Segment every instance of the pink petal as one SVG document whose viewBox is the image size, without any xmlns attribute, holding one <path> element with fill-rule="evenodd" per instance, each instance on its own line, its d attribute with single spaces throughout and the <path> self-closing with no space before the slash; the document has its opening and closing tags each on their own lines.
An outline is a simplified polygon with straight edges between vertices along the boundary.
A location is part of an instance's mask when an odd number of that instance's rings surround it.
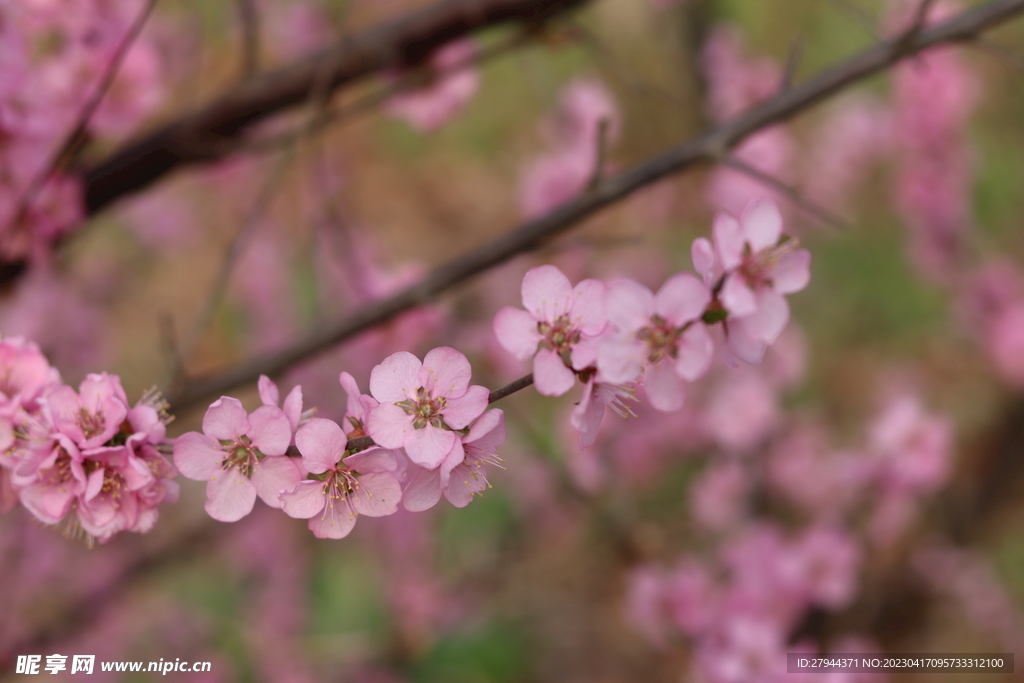
<svg viewBox="0 0 1024 683">
<path fill-rule="evenodd" d="M 303 399 L 301 386 L 297 385 L 290 391 L 283 404 L 282 409 L 289 421 L 292 432 L 297 428 L 301 418 Z"/>
<path fill-rule="evenodd" d="M 683 334 L 678 343 L 675 371 L 678 376 L 688 381 L 694 381 L 704 374 L 708 368 L 712 359 L 714 351 L 714 344 L 706 325 L 702 323 L 695 323 Z"/>
<path fill-rule="evenodd" d="M 756 311 L 757 301 L 754 291 L 749 287 L 742 276 L 738 273 L 728 275 L 720 295 L 721 301 L 731 317 L 739 318 L 751 315 Z"/>
<path fill-rule="evenodd" d="M 464 508 L 472 501 L 474 493 L 481 493 L 487 489 L 487 483 L 486 478 L 479 475 L 479 470 L 466 463 L 462 463 L 452 471 L 450 483 L 444 488 L 444 496 L 454 507 Z"/>
<path fill-rule="evenodd" d="M 538 322 L 531 314 L 521 309 L 507 306 L 500 310 L 495 317 L 493 326 L 497 339 L 502 346 L 517 359 L 522 360 L 532 357 L 537 350 L 537 346 L 542 338 L 537 329 Z"/>
<path fill-rule="evenodd" d="M 250 513 L 256 500 L 256 488 L 250 480 L 239 472 L 237 468 L 233 467 L 216 474 L 208 482 L 206 491 L 207 497 L 205 508 L 208 514 L 214 519 L 224 522 L 232 522 L 237 521 Z"/>
<path fill-rule="evenodd" d="M 603 380 L 613 383 L 622 383 L 635 380 L 640 376 L 648 355 L 648 348 L 646 343 L 636 339 L 631 333 L 604 336 L 598 349 L 597 365 L 599 369 Z"/>
<path fill-rule="evenodd" d="M 400 459 L 404 459 L 399 451 L 380 448 L 371 448 L 345 458 L 344 464 L 350 469 L 362 474 L 374 472 L 383 472 L 398 473 L 402 469 Z"/>
<path fill-rule="evenodd" d="M 462 441 L 457 439 L 454 444 L 452 450 L 448 453 L 438 469 L 440 473 L 440 482 L 443 489 L 449 485 L 450 475 L 453 469 L 462 464 L 465 459 L 465 450 Z"/>
<path fill-rule="evenodd" d="M 20 489 L 19 494 L 20 501 L 37 519 L 46 524 L 58 524 L 68 513 L 79 488 L 78 486 L 66 486 L 55 488 L 34 484 Z"/>
<path fill-rule="evenodd" d="M 771 274 L 773 289 L 780 294 L 787 294 L 800 291 L 806 287 L 810 278 L 810 267 L 811 255 L 809 251 L 801 249 L 780 259 L 778 266 Z"/>
<path fill-rule="evenodd" d="M 579 431 L 578 443 L 580 448 L 588 448 L 596 442 L 599 427 L 603 419 L 606 405 L 597 399 L 594 382 L 592 378 L 585 388 L 583 398 L 571 414 L 570 419 L 571 425 Z"/>
<path fill-rule="evenodd" d="M 596 365 L 597 361 L 600 343 L 603 339 L 603 335 L 595 337 L 584 337 L 577 343 L 573 345 L 570 353 L 570 357 L 572 368 L 576 370 L 583 370 Z"/>
<path fill-rule="evenodd" d="M 310 519 L 324 510 L 327 503 L 327 497 L 324 491 L 325 482 L 313 480 L 300 481 L 291 491 L 284 492 L 279 495 L 282 511 L 294 518 Z"/>
<path fill-rule="evenodd" d="M 700 274 L 706 283 L 709 283 L 713 276 L 715 261 L 715 257 L 713 248 L 710 242 L 705 238 L 696 238 L 691 248 L 691 257 L 695 270 Z"/>
<path fill-rule="evenodd" d="M 755 253 L 776 245 L 782 235 L 782 216 L 774 202 L 767 199 L 753 200 L 745 209 L 742 218 L 742 226 L 745 239 Z"/>
<path fill-rule="evenodd" d="M 212 478 L 219 470 L 225 454 L 208 436 L 195 432 L 189 432 L 180 436 L 175 440 L 173 454 L 174 463 L 183 476 L 190 479 L 201 481 L 206 481 Z"/>
<path fill-rule="evenodd" d="M 292 441 L 292 427 L 285 413 L 279 407 L 266 405 L 258 408 L 249 416 L 250 430 L 247 435 L 251 441 L 252 445 L 266 455 L 271 456 L 283 455 Z"/>
<path fill-rule="evenodd" d="M 379 517 L 389 515 L 397 512 L 399 503 L 402 497 L 402 487 L 392 474 L 384 472 L 365 474 L 358 479 L 358 488 L 351 496 L 351 505 L 357 513 L 372 517 Z"/>
<path fill-rule="evenodd" d="M 595 279 L 586 279 L 576 285 L 570 312 L 570 321 L 586 335 L 594 336 L 600 334 L 604 329 L 607 323 L 606 305 L 607 287 L 603 282 Z"/>
<path fill-rule="evenodd" d="M 340 426 L 331 420 L 320 418 L 313 418 L 295 433 L 295 444 L 302 456 L 303 465 L 308 472 L 315 474 L 321 474 L 334 467 L 343 456 L 347 439 Z"/>
<path fill-rule="evenodd" d="M 713 235 L 719 258 L 725 270 L 730 270 L 738 266 L 742 262 L 745 239 L 739 223 L 733 216 L 726 212 L 720 212 L 715 217 L 713 227 Z"/>
<path fill-rule="evenodd" d="M 438 467 L 454 446 L 458 440 L 453 432 L 428 425 L 422 429 L 412 429 L 405 442 L 405 450 L 412 462 L 421 466 L 431 469 Z"/>
<path fill-rule="evenodd" d="M 432 397 L 445 397 L 460 396 L 466 392 L 471 376 L 471 366 L 464 354 L 450 347 L 440 347 L 432 350 L 426 354 L 419 374 L 420 386 L 426 387 Z"/>
<path fill-rule="evenodd" d="M 443 409 L 442 413 L 445 423 L 453 429 L 461 429 L 467 426 L 484 412 L 488 405 L 489 391 L 486 387 L 475 385 L 470 387 L 462 397 L 448 400 L 448 405 Z"/>
<path fill-rule="evenodd" d="M 263 405 L 279 406 L 279 393 L 278 388 L 274 382 L 270 378 L 265 375 L 260 375 L 258 382 L 258 392 Z"/>
<path fill-rule="evenodd" d="M 356 522 L 356 515 L 346 500 L 335 503 L 330 500 L 322 515 L 311 518 L 307 526 L 317 538 L 341 539 L 347 536 L 353 528 Z"/>
<path fill-rule="evenodd" d="M 247 418 L 247 414 L 240 401 L 230 397 L 222 397 L 209 406 L 203 420 L 203 433 L 218 440 L 234 440 L 238 437 L 248 433 L 250 429 L 250 424 Z"/>
<path fill-rule="evenodd" d="M 681 326 L 687 322 L 700 318 L 703 314 L 712 297 L 704 283 L 692 275 L 681 273 L 669 278 L 656 295 L 655 300 L 655 311 L 674 326 Z"/>
<path fill-rule="evenodd" d="M 741 319 L 744 328 L 751 337 L 767 344 L 774 343 L 784 328 L 789 318 L 789 307 L 784 297 L 772 291 L 766 290 L 758 293 L 758 303 L 756 312 L 752 315 Z"/>
<path fill-rule="evenodd" d="M 684 395 L 680 379 L 676 374 L 672 364 L 666 359 L 649 367 L 645 380 L 645 389 L 651 404 L 657 410 L 666 412 L 678 410 L 683 404 Z"/>
<path fill-rule="evenodd" d="M 281 507 L 279 495 L 282 491 L 292 490 L 299 482 L 303 480 L 304 474 L 294 459 L 283 456 L 273 456 L 262 459 L 254 468 L 252 474 L 252 482 L 260 498 L 269 506 L 273 508 Z"/>
<path fill-rule="evenodd" d="M 415 392 L 420 386 L 418 376 L 422 363 L 413 354 L 406 352 L 398 352 L 388 357 L 371 371 L 370 390 L 372 396 L 383 403 L 396 403 L 411 398 L 415 398 Z"/>
<path fill-rule="evenodd" d="M 651 324 L 651 318 L 655 311 L 655 298 L 653 293 L 647 288 L 632 280 L 626 279 L 618 279 L 613 281 L 608 289 L 606 306 L 608 321 L 622 332 L 633 333 Z"/>
<path fill-rule="evenodd" d="M 402 505 L 411 512 L 420 512 L 433 507 L 441 499 L 440 469 L 427 470 L 423 468 L 415 467 L 413 473 L 406 485 L 402 495 Z"/>
<path fill-rule="evenodd" d="M 382 403 L 371 412 L 366 426 L 368 434 L 379 445 L 385 448 L 402 448 L 405 444 L 406 440 L 413 431 L 413 417 L 405 413 L 403 409 L 393 403 Z"/>
<path fill-rule="evenodd" d="M 559 355 L 550 349 L 541 349 L 534 359 L 534 376 L 535 384 L 539 393 L 546 396 L 558 396 L 562 395 L 571 389 L 575 382 L 575 375 L 572 370 L 566 367 Z"/>
<path fill-rule="evenodd" d="M 744 319 L 740 319 L 733 321 L 728 321 L 729 326 L 726 338 L 726 349 L 734 356 L 750 364 L 757 364 L 761 362 L 766 346 L 764 342 L 752 337 L 743 325 Z"/>
<path fill-rule="evenodd" d="M 572 303 L 573 291 L 571 284 L 564 274 L 556 267 L 552 265 L 544 265 L 532 269 L 525 274 L 522 284 L 522 296 L 524 307 L 538 321 L 552 322 L 559 316 L 568 312 Z"/>
<path fill-rule="evenodd" d="M 361 414 L 360 392 L 357 384 L 353 376 L 347 372 L 341 372 L 339 376 L 339 381 L 347 396 L 347 407 L 346 414 L 364 421 L 366 416 Z"/>
<path fill-rule="evenodd" d="M 504 443 L 507 437 L 507 428 L 504 421 L 504 414 L 502 410 L 496 409 L 486 412 L 474 423 L 469 432 L 463 439 L 464 446 L 469 446 L 488 453 L 494 453 L 498 447 Z"/>
</svg>

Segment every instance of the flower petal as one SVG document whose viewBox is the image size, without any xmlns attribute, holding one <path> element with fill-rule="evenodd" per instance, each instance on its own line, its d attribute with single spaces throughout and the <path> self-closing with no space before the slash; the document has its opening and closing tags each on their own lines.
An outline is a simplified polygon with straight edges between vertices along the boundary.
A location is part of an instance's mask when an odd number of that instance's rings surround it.
<svg viewBox="0 0 1024 683">
<path fill-rule="evenodd" d="M 371 411 L 366 427 L 368 435 L 379 445 L 385 448 L 402 448 L 405 444 L 406 440 L 413 431 L 413 417 L 405 412 L 402 408 L 392 403 L 382 403 Z"/>
<path fill-rule="evenodd" d="M 742 217 L 742 227 L 745 240 L 755 253 L 776 245 L 781 237 L 783 220 L 778 208 L 772 200 L 764 199 L 751 201 L 744 211 Z"/>
<path fill-rule="evenodd" d="M 788 304 L 782 295 L 769 290 L 763 290 L 757 294 L 758 303 L 756 312 L 752 315 L 742 318 L 743 327 L 751 337 L 770 345 L 775 342 L 789 320 L 789 309 Z"/>
<path fill-rule="evenodd" d="M 575 375 L 571 369 L 567 368 L 559 355 L 550 349 L 542 349 L 534 359 L 534 381 L 539 393 L 546 396 L 558 396 L 562 395 L 571 389 L 575 381 Z"/>
<path fill-rule="evenodd" d="M 344 454 L 347 438 L 339 425 L 331 420 L 320 418 L 313 418 L 295 433 L 295 444 L 302 456 L 303 465 L 309 473 L 321 474 L 334 467 Z"/>
<path fill-rule="evenodd" d="M 655 311 L 671 324 L 677 327 L 701 317 L 711 299 L 711 295 L 704 283 L 694 276 L 687 273 L 680 273 L 669 278 L 661 288 L 655 297 Z"/>
<path fill-rule="evenodd" d="M 362 475 L 358 480 L 358 488 L 351 495 L 350 503 L 357 513 L 372 517 L 386 516 L 397 512 L 399 503 L 402 497 L 402 487 L 392 474 L 385 472 Z"/>
<path fill-rule="evenodd" d="M 218 440 L 234 440 L 238 437 L 249 432 L 250 426 L 245 409 L 237 399 L 229 397 L 221 397 L 208 408 L 203 420 L 203 433 Z"/>
<path fill-rule="evenodd" d="M 380 364 L 373 368 L 370 379 L 370 391 L 372 396 L 383 403 L 394 403 L 415 397 L 416 389 L 420 386 L 418 378 L 419 371 L 422 365 L 421 361 L 412 354 L 407 352 L 398 352 L 388 357 Z"/>
<path fill-rule="evenodd" d="M 573 300 L 569 312 L 571 322 L 586 335 L 594 336 L 600 334 L 604 329 L 607 323 L 606 305 L 607 291 L 607 286 L 599 280 L 593 279 L 586 279 L 577 284 L 573 291 Z"/>
<path fill-rule="evenodd" d="M 633 333 L 651 324 L 651 318 L 655 311 L 655 296 L 648 288 L 632 280 L 626 279 L 616 279 L 611 284 L 608 289 L 606 306 L 608 321 L 622 332 Z"/>
<path fill-rule="evenodd" d="M 273 508 L 282 507 L 279 495 L 282 491 L 292 490 L 305 476 L 296 461 L 291 458 L 283 456 L 271 456 L 263 459 L 254 467 L 251 480 L 260 498 L 269 506 Z"/>
<path fill-rule="evenodd" d="M 707 371 L 714 353 L 714 344 L 706 325 L 702 323 L 696 323 L 686 330 L 678 341 L 675 371 L 678 376 L 688 381 L 695 381 Z"/>
<path fill-rule="evenodd" d="M 467 390 L 464 395 L 458 398 L 448 400 L 448 404 L 442 411 L 445 423 L 453 429 L 461 429 L 467 426 L 484 412 L 488 405 L 489 391 L 485 386 L 473 385 Z"/>
<path fill-rule="evenodd" d="M 206 481 L 212 478 L 220 468 L 223 459 L 225 454 L 209 436 L 195 432 L 188 432 L 180 436 L 175 440 L 173 454 L 174 463 L 183 476 L 190 479 L 201 481 Z"/>
<path fill-rule="evenodd" d="M 451 347 L 440 347 L 432 350 L 426 354 L 421 368 L 418 375 L 420 382 L 419 386 L 425 387 L 432 397 L 458 397 L 465 393 L 468 387 L 471 376 L 471 366 L 465 355 Z"/>
<path fill-rule="evenodd" d="M 405 449 L 411 461 L 416 464 L 431 469 L 438 467 L 449 453 L 458 439 L 453 432 L 428 425 L 421 429 L 412 429 L 406 440 Z"/>
<path fill-rule="evenodd" d="M 573 291 L 572 285 L 563 273 L 556 267 L 552 265 L 544 265 L 529 270 L 524 277 L 521 290 L 524 307 L 538 321 L 552 322 L 558 317 L 568 312 L 572 303 Z"/>
<path fill-rule="evenodd" d="M 809 251 L 801 249 L 793 253 L 788 254 L 781 258 L 776 268 L 771 274 L 771 278 L 775 292 L 782 294 L 794 293 L 805 288 L 810 278 L 810 267 L 811 255 Z"/>
<path fill-rule="evenodd" d="M 412 476 L 407 483 L 402 495 L 402 505 L 411 512 L 420 512 L 433 507 L 441 499 L 440 469 L 429 470 L 414 466 Z"/>
<path fill-rule="evenodd" d="M 705 284 L 709 284 L 713 277 L 715 262 L 715 256 L 713 248 L 709 240 L 705 238 L 698 238 L 694 240 L 691 249 L 691 257 L 695 270 L 701 275 L 704 280 Z"/>
<path fill-rule="evenodd" d="M 730 270 L 738 266 L 742 262 L 745 239 L 739 223 L 730 213 L 720 212 L 715 217 L 713 227 L 713 235 L 718 256 L 722 264 L 723 269 Z"/>
<path fill-rule="evenodd" d="M 292 440 L 292 430 L 290 422 L 284 412 L 276 406 L 260 406 L 249 417 L 249 422 L 251 426 L 248 436 L 253 446 L 267 456 L 279 456 L 285 453 Z"/>
<path fill-rule="evenodd" d="M 355 526 L 357 516 L 347 501 L 329 501 L 322 514 L 309 519 L 308 527 L 317 538 L 341 539 L 347 536 Z"/>
<path fill-rule="evenodd" d="M 248 478 L 241 474 L 237 468 L 233 467 L 214 475 L 207 484 L 205 509 L 212 518 L 224 522 L 234 522 L 248 515 L 252 510 L 256 497 L 256 488 Z"/>
<path fill-rule="evenodd" d="M 511 354 L 520 361 L 530 358 L 536 353 L 538 344 L 542 338 L 537 328 L 538 322 L 530 313 L 518 308 L 507 306 L 498 311 L 493 324 L 493 329 L 500 344 Z"/>
<path fill-rule="evenodd" d="M 260 375 L 258 382 L 258 392 L 263 405 L 279 406 L 279 390 L 275 383 L 266 375 Z"/>
<path fill-rule="evenodd" d="M 739 318 L 751 315 L 756 311 L 757 301 L 754 291 L 750 288 L 739 273 L 733 273 L 727 276 L 720 295 L 721 301 L 731 317 Z"/>
<path fill-rule="evenodd" d="M 675 372 L 671 362 L 666 359 L 649 367 L 644 383 L 647 396 L 653 408 L 665 412 L 675 411 L 682 407 L 684 396 L 681 380 Z"/>
<path fill-rule="evenodd" d="M 298 482 L 292 490 L 280 493 L 281 509 L 288 515 L 295 518 L 309 519 L 323 511 L 327 503 L 327 497 L 324 491 L 325 482 L 314 480 L 306 480 Z"/>
</svg>

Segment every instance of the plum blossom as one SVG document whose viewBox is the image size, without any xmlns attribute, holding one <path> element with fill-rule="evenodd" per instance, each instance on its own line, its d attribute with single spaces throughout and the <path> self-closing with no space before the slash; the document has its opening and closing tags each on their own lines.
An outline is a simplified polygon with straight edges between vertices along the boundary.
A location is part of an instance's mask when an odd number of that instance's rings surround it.
<svg viewBox="0 0 1024 683">
<path fill-rule="evenodd" d="M 654 408 L 665 411 L 677 410 L 683 403 L 682 380 L 692 381 L 700 377 L 707 369 L 713 354 L 713 343 L 705 325 L 701 320 L 711 296 L 706 286 L 693 275 L 677 274 L 668 280 L 656 295 L 646 288 L 631 280 L 617 280 L 608 289 L 607 304 L 608 321 L 618 332 L 604 335 L 598 348 L 597 365 L 601 378 L 613 383 L 622 383 L 638 379 L 643 371 L 646 392 Z"/>
<path fill-rule="evenodd" d="M 292 488 L 280 494 L 281 509 L 291 517 L 309 519 L 309 529 L 319 538 L 342 539 L 350 533 L 359 514 L 375 517 L 390 515 L 397 511 L 402 494 L 400 484 L 394 473 L 399 467 L 400 455 L 394 451 L 374 448 L 346 457 L 346 437 L 339 424 L 327 419 L 313 418 L 296 432 L 296 444 L 302 456 L 303 465 L 314 478 L 296 482 Z"/>
<path fill-rule="evenodd" d="M 558 396 L 567 392 L 574 384 L 575 371 L 585 369 L 595 361 L 596 351 L 593 341 L 606 327 L 605 306 L 606 286 L 598 280 L 586 279 L 573 287 L 564 274 L 555 266 L 545 265 L 527 271 L 522 284 L 522 298 L 526 311 L 506 305 L 497 314 L 494 321 L 494 330 L 501 345 L 520 361 L 534 357 L 533 373 L 538 392 L 546 396 Z"/>
<path fill-rule="evenodd" d="M 427 86 L 402 92 L 390 98 L 385 105 L 385 110 L 391 115 L 403 119 L 422 133 L 435 130 L 462 111 L 475 94 L 479 86 L 479 73 L 471 64 L 476 52 L 474 44 L 467 40 L 458 40 L 441 47 L 431 56 L 429 64 L 431 83 Z"/>
<path fill-rule="evenodd" d="M 621 417 L 625 419 L 637 417 L 628 402 L 636 402 L 635 387 L 631 385 L 622 385 L 598 381 L 596 375 L 592 375 L 585 386 L 582 399 L 572 413 L 570 419 L 571 425 L 579 431 L 578 443 L 580 448 L 588 448 L 596 442 L 599 428 L 604 416 L 606 408 L 610 408 Z"/>
<path fill-rule="evenodd" d="M 462 437 L 462 445 L 465 455 L 463 461 L 452 466 L 446 484 L 441 484 L 445 467 L 430 470 L 416 466 L 411 474 L 403 495 L 403 504 L 407 510 L 417 512 L 431 508 L 439 501 L 442 494 L 454 506 L 460 508 L 467 506 L 475 494 L 480 494 L 489 487 L 486 469 L 487 464 L 502 467 L 502 461 L 495 452 L 507 439 L 507 429 L 504 422 L 504 413 L 500 410 L 492 410 L 484 413 L 470 428 L 467 434 Z"/>
<path fill-rule="evenodd" d="M 717 301 L 727 316 L 724 323 L 729 351 L 746 362 L 759 363 L 766 347 L 778 338 L 789 319 L 789 307 L 783 295 L 800 291 L 809 281 L 810 252 L 798 248 L 796 240 L 782 234 L 782 217 L 774 203 L 769 200 L 757 200 L 750 203 L 738 220 L 724 211 L 716 216 L 714 226 L 714 249 L 705 237 L 696 240 L 693 247 L 694 267 L 704 275 L 706 284 L 712 281 L 716 267 L 722 272 L 721 280 L 714 285 Z"/>
<path fill-rule="evenodd" d="M 453 430 L 462 430 L 485 411 L 488 401 L 489 391 L 483 386 L 470 386 L 471 366 L 463 354 L 449 347 L 439 347 L 427 353 L 422 362 L 410 353 L 400 352 L 390 356 L 371 371 L 370 394 L 381 403 L 370 412 L 367 426 L 369 435 L 382 447 L 391 449 L 404 448 L 413 463 L 429 469 L 439 468 L 443 463 L 456 464 L 462 461 L 464 454 L 461 440 Z M 447 475 L 442 471 L 442 485 L 447 485 Z"/>
<path fill-rule="evenodd" d="M 302 472 L 292 459 L 284 456 L 291 440 L 291 430 L 288 416 L 279 407 L 263 405 L 248 416 L 238 399 L 223 397 L 209 406 L 203 421 L 203 433 L 189 432 L 177 438 L 174 448 L 174 462 L 183 475 L 191 479 L 208 482 L 205 508 L 213 519 L 226 522 L 237 521 L 251 512 L 257 495 L 271 507 L 280 508 L 279 491 L 292 489 L 302 478 Z"/>
</svg>

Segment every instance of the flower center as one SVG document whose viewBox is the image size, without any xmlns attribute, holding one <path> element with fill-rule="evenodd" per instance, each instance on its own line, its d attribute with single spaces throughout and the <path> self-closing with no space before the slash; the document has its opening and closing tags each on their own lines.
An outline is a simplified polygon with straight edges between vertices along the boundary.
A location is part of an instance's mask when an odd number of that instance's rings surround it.
<svg viewBox="0 0 1024 683">
<path fill-rule="evenodd" d="M 540 344 L 546 348 L 551 349 L 561 355 L 570 351 L 572 346 L 580 341 L 581 332 L 572 325 L 568 315 L 561 315 L 553 323 L 543 322 L 538 322 L 538 331 L 542 337 Z"/>
<path fill-rule="evenodd" d="M 659 315 L 654 315 L 651 320 L 651 325 L 643 328 L 637 332 L 637 338 L 648 345 L 648 361 L 653 364 L 668 356 L 675 358 L 677 353 L 677 342 L 680 332 Z"/>
<path fill-rule="evenodd" d="M 84 408 L 81 408 L 76 416 L 76 422 L 81 429 L 85 438 L 89 438 L 97 434 L 102 433 L 105 427 L 105 418 L 102 412 L 94 414 L 89 412 Z"/>
<path fill-rule="evenodd" d="M 779 244 L 762 250 L 756 253 L 750 253 L 749 245 L 745 245 L 743 262 L 739 265 L 738 271 L 752 288 L 769 287 L 773 286 L 772 276 L 777 269 L 782 258 L 796 251 L 799 246 L 799 241 L 795 238 L 784 236 Z"/>
<path fill-rule="evenodd" d="M 432 397 L 426 387 L 419 387 L 416 393 L 416 399 L 410 399 L 397 403 L 406 413 L 413 416 L 413 425 L 415 429 L 422 429 L 429 424 L 438 428 L 443 428 L 443 412 L 447 406 L 447 401 L 445 397 Z"/>
<path fill-rule="evenodd" d="M 249 438 L 245 435 L 238 437 L 235 441 L 227 440 L 221 440 L 221 448 L 226 454 L 222 461 L 222 468 L 226 471 L 236 466 L 245 477 L 251 477 L 254 467 L 263 455 L 259 450 L 252 446 Z"/>
</svg>

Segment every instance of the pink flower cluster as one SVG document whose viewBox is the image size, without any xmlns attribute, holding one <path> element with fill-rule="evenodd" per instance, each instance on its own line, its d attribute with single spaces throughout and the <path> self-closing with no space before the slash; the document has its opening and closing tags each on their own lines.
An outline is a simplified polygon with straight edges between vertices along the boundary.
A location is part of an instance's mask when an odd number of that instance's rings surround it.
<svg viewBox="0 0 1024 683">
<path fill-rule="evenodd" d="M 456 40 L 438 49 L 430 59 L 425 71 L 428 82 L 421 87 L 412 88 L 392 96 L 384 105 L 385 111 L 395 117 L 403 119 L 420 132 L 430 132 L 436 130 L 463 110 L 479 89 L 479 73 L 473 65 L 476 49 L 470 40 Z"/>
<path fill-rule="evenodd" d="M 0 340 L 0 475 L 0 508 L 7 512 L 17 500 L 43 524 L 59 526 L 71 535 L 81 533 L 104 542 L 120 531 L 147 532 L 158 519 L 157 505 L 177 499 L 176 472 L 159 451 L 168 420 L 159 398 L 150 393 L 134 406 L 130 406 L 117 376 L 105 373 L 88 375 L 77 390 L 61 383 L 59 375 L 35 345 L 20 338 Z"/>
<path fill-rule="evenodd" d="M 446 346 L 430 351 L 422 361 L 405 351 L 394 354 L 372 370 L 369 395 L 361 394 L 352 375 L 342 372 L 339 379 L 349 398 L 343 425 L 302 412 L 301 388 L 295 387 L 279 409 L 277 387 L 266 377 L 260 379 L 260 392 L 264 405 L 248 415 L 237 399 L 223 397 L 211 405 L 203 422 L 203 433 L 187 432 L 175 442 L 174 460 L 185 477 L 207 482 L 207 511 L 213 518 L 230 523 L 250 513 L 257 498 L 295 518 L 309 519 L 309 528 L 318 538 L 343 538 L 350 533 L 359 514 L 375 517 L 395 514 L 400 503 L 411 512 L 432 508 L 443 495 L 456 507 L 467 506 L 473 495 L 487 489 L 486 464 L 501 465 L 496 453 L 506 435 L 502 410 L 486 411 L 489 392 L 482 386 L 470 386 L 471 366 L 463 354 Z M 348 441 L 369 436 L 373 442 L 367 446 L 349 448 Z"/>
<path fill-rule="evenodd" d="M 653 407 L 665 411 L 677 410 L 683 402 L 685 384 L 700 378 L 708 368 L 715 348 L 710 327 L 720 323 L 726 356 L 757 364 L 767 346 L 778 338 L 790 315 L 784 295 L 802 290 L 809 280 L 810 254 L 782 232 L 782 217 L 771 200 L 752 201 L 739 219 L 723 212 L 715 218 L 714 243 L 701 237 L 692 248 L 694 265 L 703 278 L 685 272 L 672 276 L 656 294 L 634 281 L 622 279 L 607 284 L 590 278 L 573 286 L 555 266 L 542 266 L 527 272 L 521 287 L 525 310 L 505 306 L 496 316 L 493 327 L 502 346 L 521 361 L 533 357 L 534 380 L 541 395 L 558 396 L 570 391 L 577 378 L 586 385 L 583 397 L 571 419 L 580 434 L 580 446 L 593 445 L 606 405 L 623 414 L 631 414 L 624 401 L 632 400 L 635 385 L 642 384 Z"/>
<path fill-rule="evenodd" d="M 126 0 L 54 0 L 46 2 L 4 3 L 0 10 L 0 39 L 4 46 L 0 59 L 0 132 L 4 153 L 0 157 L 0 241 L 4 258 L 23 258 L 74 226 L 82 217 L 81 187 L 68 176 L 55 176 L 32 202 L 22 207 L 26 191 L 47 168 L 66 135 L 71 131 L 87 100 L 92 97 L 140 5 Z M 159 60 L 155 47 L 143 35 L 133 44 L 106 96 L 88 124 L 88 132 L 100 136 L 127 132 L 160 103 L 163 95 Z"/>
</svg>

